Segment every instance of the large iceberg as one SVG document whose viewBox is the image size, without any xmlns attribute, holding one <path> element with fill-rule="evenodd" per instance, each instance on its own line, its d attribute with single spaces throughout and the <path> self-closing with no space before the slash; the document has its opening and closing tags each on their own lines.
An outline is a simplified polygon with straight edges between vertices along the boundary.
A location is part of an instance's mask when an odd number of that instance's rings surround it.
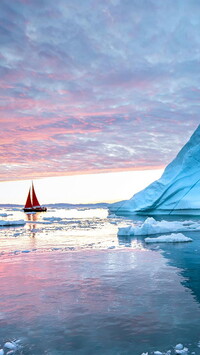
<svg viewBox="0 0 200 355">
<path fill-rule="evenodd" d="M 152 215 L 155 214 L 162 214 L 177 215 L 181 214 L 194 215 L 200 215 L 200 124 L 185 146 L 181 150 L 176 157 L 165 169 L 163 174 L 160 179 L 152 183 L 143 190 L 137 193 L 129 200 L 116 203 L 110 206 L 110 211 L 120 215 L 126 213 L 139 213 Z"/>
</svg>

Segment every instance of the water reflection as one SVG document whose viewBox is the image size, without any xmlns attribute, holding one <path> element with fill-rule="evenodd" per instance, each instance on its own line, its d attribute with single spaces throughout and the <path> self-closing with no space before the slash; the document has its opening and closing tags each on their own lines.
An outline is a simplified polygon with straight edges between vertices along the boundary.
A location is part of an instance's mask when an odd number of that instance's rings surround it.
<svg viewBox="0 0 200 355">
<path fill-rule="evenodd" d="M 36 227 L 36 223 L 34 223 L 35 222 L 37 222 L 39 218 L 40 214 L 41 213 L 25 213 L 27 221 L 29 222 L 33 222 L 33 223 L 28 223 L 28 229 L 30 233 L 30 237 L 35 238 L 35 236 L 37 232 L 38 231 Z"/>
<path fill-rule="evenodd" d="M 118 236 L 118 242 L 119 246 L 129 247 L 138 249 L 147 249 L 147 245 L 144 240 L 144 237 L 140 236 L 132 237 L 134 236 Z M 151 248 L 154 249 L 155 249 L 155 247 Z M 157 247 L 156 248 L 157 250 Z"/>
<path fill-rule="evenodd" d="M 8 234 L 2 233 L 1 248 L 10 250 L 21 249 L 23 253 L 2 255 L 0 270 L 0 293 L 2 299 L 0 317 L 0 339 L 26 337 L 27 341 L 35 346 L 27 354 L 96 354 L 139 354 L 156 350 L 165 351 L 180 341 L 186 345 L 186 339 L 196 345 L 199 337 L 200 300 L 198 286 L 198 278 L 200 262 L 199 256 L 200 252 L 198 233 L 187 235 L 195 240 L 191 243 L 146 245 L 144 237 L 116 236 L 120 220 L 105 218 L 105 212 L 97 211 L 70 211 L 65 210 L 39 214 L 26 214 L 27 226 L 16 230 L 9 229 Z M 29 252 L 37 249 L 43 252 Z M 74 218 L 68 217 L 73 213 Z M 198 354 L 198 349 L 193 349 Z M 45 251 L 51 249 L 51 253 Z"/>
<path fill-rule="evenodd" d="M 39 213 L 25 213 L 26 219 L 29 221 L 33 221 L 34 222 L 38 220 Z"/>
<path fill-rule="evenodd" d="M 184 232 L 184 235 L 190 238 L 194 241 L 190 243 L 159 243 L 147 244 L 144 240 L 146 236 L 118 236 L 118 242 L 120 246 L 124 245 L 124 247 L 130 247 L 132 248 L 137 246 L 141 249 L 142 248 L 154 251 L 162 252 L 162 255 L 167 259 L 168 265 L 173 266 L 179 269 L 179 275 L 183 276 L 182 285 L 191 291 L 196 300 L 200 305 L 200 285 L 199 281 L 200 269 L 200 232 Z"/>
<path fill-rule="evenodd" d="M 177 268 L 180 269 L 180 273 L 183 277 L 182 283 L 186 288 L 190 289 L 197 302 L 200 304 L 200 285 L 199 281 L 200 269 L 200 236 L 199 232 L 189 232 L 184 234 L 188 237 L 193 239 L 193 243 L 178 243 L 175 245 L 159 245 L 160 249 L 161 249 L 163 254 L 168 261 L 168 264 Z"/>
<path fill-rule="evenodd" d="M 170 345 L 185 341 L 189 332 L 189 339 L 195 342 L 198 337 L 198 327 L 200 312 L 190 293 L 186 293 L 180 283 L 182 278 L 177 272 L 176 268 L 168 266 L 161 254 L 150 251 L 133 250 L 128 249 L 113 251 L 88 251 L 65 253 L 24 254 L 19 257 L 14 257 L 8 262 L 2 263 L 0 268 L 2 304 L 0 322 L 1 330 L 0 335 L 1 339 L 24 336 L 29 344 L 34 344 L 34 349 L 27 354 L 81 354 L 117 354 L 138 355 L 144 352 L 156 350 L 168 350 Z"/>
</svg>

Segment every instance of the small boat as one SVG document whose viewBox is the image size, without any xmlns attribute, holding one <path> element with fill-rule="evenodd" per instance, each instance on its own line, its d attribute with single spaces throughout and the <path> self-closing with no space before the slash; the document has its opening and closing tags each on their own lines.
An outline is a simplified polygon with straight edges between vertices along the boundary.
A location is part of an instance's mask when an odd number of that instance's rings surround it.
<svg viewBox="0 0 200 355">
<path fill-rule="evenodd" d="M 31 186 L 32 187 L 30 187 L 26 202 L 26 203 L 23 209 L 25 213 L 26 212 L 43 212 L 47 211 L 47 208 L 43 206 L 41 206 L 37 198 L 34 187 L 33 182 Z"/>
</svg>

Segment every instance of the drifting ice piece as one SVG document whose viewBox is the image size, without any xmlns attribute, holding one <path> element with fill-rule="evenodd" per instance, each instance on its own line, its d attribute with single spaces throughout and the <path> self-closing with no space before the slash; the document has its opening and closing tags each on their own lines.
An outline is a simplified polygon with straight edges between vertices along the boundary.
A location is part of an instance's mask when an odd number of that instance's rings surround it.
<svg viewBox="0 0 200 355">
<path fill-rule="evenodd" d="M 143 190 L 137 193 L 129 200 L 119 203 L 119 202 L 110 206 L 110 211 L 119 214 L 128 213 L 157 214 L 173 214 L 177 215 L 181 214 L 194 215 L 200 215 L 200 124 L 186 145 L 181 150 L 176 157 L 166 168 L 160 179 L 151 184 Z"/>
<path fill-rule="evenodd" d="M 24 225 L 27 223 L 23 220 L 14 220 L 8 221 L 0 220 L 0 224 L 1 228 L 3 225 L 3 227 L 6 226 L 15 226 L 20 225 Z"/>
</svg>

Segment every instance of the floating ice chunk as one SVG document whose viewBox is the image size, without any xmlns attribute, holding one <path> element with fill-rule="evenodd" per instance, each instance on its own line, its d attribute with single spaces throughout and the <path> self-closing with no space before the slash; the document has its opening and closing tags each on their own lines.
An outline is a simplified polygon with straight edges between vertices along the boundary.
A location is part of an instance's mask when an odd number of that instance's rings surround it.
<svg viewBox="0 0 200 355">
<path fill-rule="evenodd" d="M 17 350 L 17 344 L 14 342 L 7 342 L 4 344 L 4 348 L 6 348 L 10 350 Z"/>
<path fill-rule="evenodd" d="M 36 228 L 33 228 L 29 231 L 32 233 L 36 233 L 40 231 L 40 230 Z"/>
<path fill-rule="evenodd" d="M 0 349 L 0 355 L 4 355 L 4 350 L 2 349 Z"/>
<path fill-rule="evenodd" d="M 175 347 L 175 350 L 183 350 L 184 347 L 183 344 L 179 343 L 181 344 L 177 344 Z"/>
<path fill-rule="evenodd" d="M 195 231 L 200 230 L 200 224 L 195 222 L 189 221 L 183 221 L 185 222 L 179 221 L 167 221 L 163 220 L 161 221 L 157 221 L 152 217 L 148 217 L 141 226 L 137 226 L 131 225 L 128 226 L 123 228 L 119 228 L 118 233 L 118 235 L 132 235 L 136 236 L 149 235 L 164 233 L 176 232 Z"/>
<path fill-rule="evenodd" d="M 51 221 L 52 222 L 60 221 L 63 219 L 60 217 L 44 217 L 43 220 Z"/>
<path fill-rule="evenodd" d="M 130 226 L 124 227 L 118 229 L 118 236 L 121 236 L 134 235 L 134 226 L 133 228 L 130 224 Z"/>
<path fill-rule="evenodd" d="M 21 341 L 20 338 L 19 340 L 9 341 L 5 343 L 3 347 L 4 349 L 2 354 L 4 354 L 9 355 L 18 353 L 19 350 L 22 349 L 22 345 L 20 345 Z M 0 354 L 1 355 L 1 352 Z"/>
<path fill-rule="evenodd" d="M 19 233 L 14 233 L 13 236 L 16 237 L 17 237 L 23 234 L 22 232 L 17 232 Z"/>
<path fill-rule="evenodd" d="M 181 233 L 173 233 L 169 235 L 163 235 L 159 237 L 153 238 L 145 238 L 145 242 L 148 243 L 168 243 L 185 242 L 191 242 L 192 240 L 192 239 L 185 236 Z M 181 345 L 183 344 L 179 344 L 177 346 Z M 182 349 L 177 349 L 180 350 Z"/>
<path fill-rule="evenodd" d="M 110 214 L 109 213 L 108 218 L 118 218 L 118 216 L 114 213 Z M 145 352 L 144 354 L 146 354 Z"/>
<path fill-rule="evenodd" d="M 48 224 L 52 224 L 51 223 L 50 221 L 34 221 L 34 224 L 46 224 L 44 225 Z M 33 221 L 26 221 L 27 224 L 33 224 Z"/>
<path fill-rule="evenodd" d="M 159 351 L 154 351 L 154 355 L 163 355 L 163 353 Z"/>
<path fill-rule="evenodd" d="M 12 220 L 8 221 L 0 220 L 0 226 L 11 226 L 20 225 L 24 225 L 27 223 L 23 220 Z"/>
<path fill-rule="evenodd" d="M 179 355 L 188 355 L 188 350 L 189 349 L 185 348 L 182 350 L 176 350 L 176 354 Z"/>
<path fill-rule="evenodd" d="M 181 355 L 179 354 L 183 355 L 187 355 L 188 353 L 188 348 L 184 347 L 181 349 L 176 349 L 175 347 L 175 353 Z M 183 344 L 179 344 L 177 345 L 181 345 Z"/>
</svg>

